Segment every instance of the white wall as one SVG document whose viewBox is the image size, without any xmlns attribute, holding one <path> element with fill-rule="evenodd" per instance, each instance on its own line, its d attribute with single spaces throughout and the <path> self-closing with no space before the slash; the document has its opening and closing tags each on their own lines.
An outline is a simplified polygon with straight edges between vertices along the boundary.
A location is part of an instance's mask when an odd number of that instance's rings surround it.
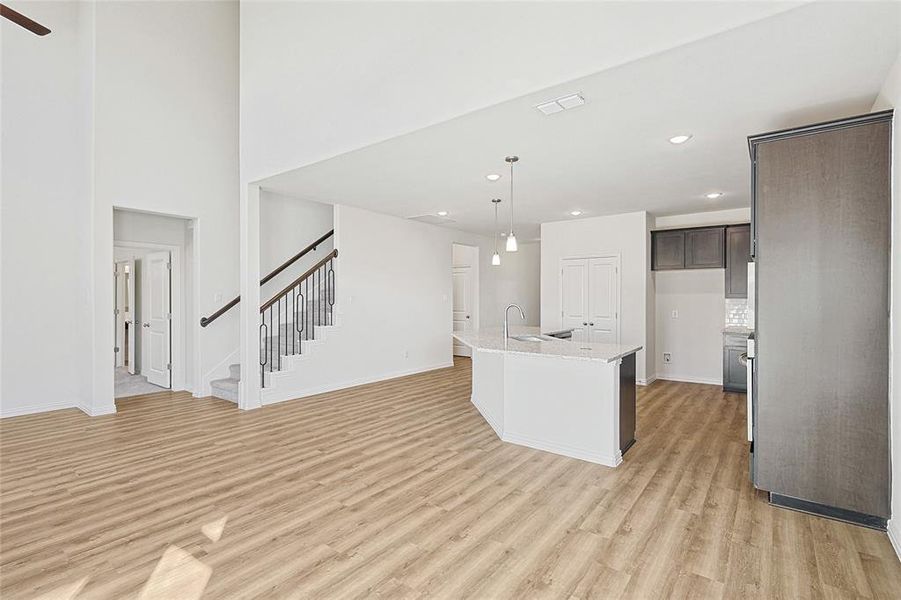
<svg viewBox="0 0 901 600">
<path fill-rule="evenodd" d="M 236 2 L 105 2 L 96 4 L 95 103 L 95 148 L 94 248 L 93 269 L 105 274 L 105 265 L 111 264 L 113 243 L 113 206 L 195 219 L 196 235 L 195 307 L 188 324 L 199 340 L 194 352 L 197 369 L 188 387 L 201 396 L 208 393 L 208 380 L 220 376 L 218 368 L 238 346 L 238 312 L 234 309 L 206 328 L 198 327 L 199 316 L 210 314 L 238 293 L 238 6 Z M 109 313 L 112 294 L 111 281 L 106 276 L 95 278 L 94 297 L 95 314 L 94 399 L 99 404 L 112 397 L 111 346 L 101 341 L 112 338 L 112 321 L 101 317 Z"/>
<path fill-rule="evenodd" d="M 265 275 L 330 230 L 334 228 L 334 207 L 330 205 L 288 197 L 262 189 L 260 201 L 260 273 Z M 332 237 L 270 281 L 263 287 L 262 295 L 265 300 L 282 289 L 332 250 L 334 246 L 334 237 Z"/>
<path fill-rule="evenodd" d="M 750 219 L 750 207 L 736 209 L 714 210 L 704 212 L 654 217 L 653 224 L 655 229 L 690 227 L 710 225 L 735 224 L 748 223 Z"/>
<path fill-rule="evenodd" d="M 649 363 L 653 362 L 653 370 L 658 378 L 722 385 L 722 331 L 725 321 L 725 290 L 724 269 L 702 269 L 700 270 L 662 271 L 652 272 L 655 302 L 655 327 L 651 329 L 655 343 L 655 352 L 649 355 Z M 750 208 L 733 209 L 657 217 L 653 219 L 655 229 L 743 223 L 750 222 Z M 663 361 L 663 352 L 672 353 L 672 363 L 666 365 Z M 675 309 L 679 316 L 674 319 L 672 314 Z"/>
<path fill-rule="evenodd" d="M 664 271 L 655 272 L 656 304 L 656 354 L 654 358 L 657 378 L 722 385 L 723 332 L 725 311 L 724 269 L 700 269 L 698 270 Z M 672 353 L 672 363 L 664 364 L 662 356 L 664 352 Z M 673 318 L 672 312 L 677 310 L 678 318 Z"/>
<path fill-rule="evenodd" d="M 454 243 L 479 247 L 479 307 L 481 327 L 500 327 L 504 306 L 514 300 L 526 306 L 538 305 L 537 289 L 525 279 L 521 287 L 505 284 L 502 292 L 498 292 L 499 282 L 515 280 L 517 273 L 538 272 L 538 254 L 530 248 L 514 260 L 503 260 L 511 255 L 503 253 L 500 268 L 489 265 L 494 243 L 491 238 L 340 205 L 335 207 L 336 246 L 339 252 L 337 267 L 337 330 L 326 334 L 323 343 L 299 363 L 294 375 L 276 378 L 276 389 L 263 392 L 265 403 L 446 366 L 452 365 L 452 279 L 453 247 Z"/>
<path fill-rule="evenodd" d="M 28 3 L 28 14 L 39 22 L 52 24 L 53 34 L 40 38 L 4 19 L 0 19 L 2 43 L 2 167 L 2 265 L 0 273 L 2 337 L 0 385 L 0 415 L 7 416 L 89 404 L 90 400 L 91 313 L 90 248 L 90 73 L 83 68 L 87 49 L 82 36 L 91 29 L 90 15 L 85 5 L 71 2 Z M 113 273 L 111 260 L 105 274 Z M 105 340 L 111 350 L 112 334 Z"/>
<path fill-rule="evenodd" d="M 517 253 L 506 253 L 501 245 L 501 262 L 501 267 L 491 267 L 494 271 L 495 292 L 498 307 L 502 310 L 510 303 L 516 303 L 521 306 L 526 316 L 525 321 L 520 321 L 518 314 L 511 310 L 510 317 L 513 323 L 535 326 L 541 325 L 540 279 L 541 247 L 539 242 L 519 243 Z M 487 257 L 490 261 L 491 254 Z"/>
<path fill-rule="evenodd" d="M 650 266 L 648 248 L 648 215 L 644 211 L 617 215 L 547 223 L 541 224 L 541 274 L 540 278 L 541 326 L 545 331 L 561 327 L 560 286 L 561 260 L 565 258 L 588 257 L 609 254 L 619 254 L 621 258 L 620 311 L 621 342 L 625 344 L 638 344 L 647 349 L 649 336 L 647 310 L 653 299 L 648 297 L 648 270 Z M 636 379 L 645 383 L 654 370 L 648 368 L 647 350 L 643 350 L 636 355 Z"/>
<path fill-rule="evenodd" d="M 892 288 L 891 377 L 890 427 L 892 464 L 892 517 L 889 523 L 889 536 L 901 560 L 901 354 L 898 350 L 901 346 L 901 327 L 898 322 L 897 315 L 901 314 L 901 115 L 898 111 L 901 106 L 901 54 L 899 54 L 874 105 L 873 110 L 880 110 L 894 107 L 896 110 L 893 123 L 893 171 L 892 196 L 893 208 L 892 249 Z"/>
</svg>

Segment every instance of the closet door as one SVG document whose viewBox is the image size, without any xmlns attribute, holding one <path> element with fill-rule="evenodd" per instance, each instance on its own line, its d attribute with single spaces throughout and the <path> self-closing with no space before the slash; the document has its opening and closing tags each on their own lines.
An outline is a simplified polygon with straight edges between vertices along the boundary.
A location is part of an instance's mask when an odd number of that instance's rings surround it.
<svg viewBox="0 0 901 600">
<path fill-rule="evenodd" d="M 588 259 L 588 272 L 589 276 L 588 313 L 589 341 L 599 343 L 619 343 L 618 307 L 619 292 L 618 287 L 618 259 L 614 257 Z"/>
<path fill-rule="evenodd" d="M 577 342 L 585 342 L 590 341 L 589 326 L 589 259 L 564 259 L 561 270 L 561 294 L 562 328 L 573 328 L 573 334 L 572 341 Z"/>
</svg>

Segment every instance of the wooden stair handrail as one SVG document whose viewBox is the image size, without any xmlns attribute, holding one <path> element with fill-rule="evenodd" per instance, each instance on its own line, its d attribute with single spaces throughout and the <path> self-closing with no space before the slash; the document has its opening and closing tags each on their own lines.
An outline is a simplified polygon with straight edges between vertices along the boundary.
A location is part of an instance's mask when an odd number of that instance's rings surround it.
<svg viewBox="0 0 901 600">
<path fill-rule="evenodd" d="M 334 234 L 334 229 L 332 229 L 292 257 L 288 259 L 260 280 L 260 285 L 263 285 L 275 277 L 295 262 L 310 252 L 315 250 L 322 243 Z M 241 297 L 238 295 L 211 315 L 207 317 L 202 317 L 200 321 L 200 326 L 205 327 L 239 303 Z"/>
<path fill-rule="evenodd" d="M 288 285 L 262 305 L 260 309 L 261 313 L 274 304 L 300 283 L 325 264 L 330 260 L 338 256 L 338 250 L 336 248 L 303 274 Z"/>
</svg>

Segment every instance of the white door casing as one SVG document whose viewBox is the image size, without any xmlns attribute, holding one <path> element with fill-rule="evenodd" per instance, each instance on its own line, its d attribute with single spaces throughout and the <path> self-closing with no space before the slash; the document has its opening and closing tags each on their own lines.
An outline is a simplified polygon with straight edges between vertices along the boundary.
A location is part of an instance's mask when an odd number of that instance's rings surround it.
<svg viewBox="0 0 901 600">
<path fill-rule="evenodd" d="M 135 261 L 132 259 L 125 262 L 125 289 L 126 293 L 125 312 L 125 317 L 124 322 L 127 326 L 127 348 L 128 370 L 129 374 L 135 374 L 136 370 L 135 357 L 135 341 L 136 333 L 135 328 L 140 325 L 136 322 L 136 307 L 137 299 L 135 296 Z"/>
<path fill-rule="evenodd" d="M 115 360 L 114 364 L 116 368 L 123 366 L 125 362 L 125 328 L 124 324 L 126 319 L 126 285 L 125 266 L 128 261 L 122 261 L 114 264 L 114 314 L 115 330 L 114 348 Z"/>
<path fill-rule="evenodd" d="M 146 255 L 144 259 L 144 269 L 147 275 L 142 310 L 144 348 L 142 364 L 142 371 L 150 383 L 167 388 L 171 388 L 171 299 L 170 252 L 154 252 Z"/>
<path fill-rule="evenodd" d="M 453 267 L 453 331 L 470 331 L 472 327 L 472 313 L 474 300 L 473 293 L 472 268 L 468 266 Z M 454 340 L 453 349 L 453 354 L 459 356 L 471 356 L 470 348 Z"/>
<path fill-rule="evenodd" d="M 595 258 L 570 258 L 561 260 L 561 324 L 564 329 L 573 329 L 573 342 L 619 343 L 619 256 L 604 256 Z"/>
</svg>

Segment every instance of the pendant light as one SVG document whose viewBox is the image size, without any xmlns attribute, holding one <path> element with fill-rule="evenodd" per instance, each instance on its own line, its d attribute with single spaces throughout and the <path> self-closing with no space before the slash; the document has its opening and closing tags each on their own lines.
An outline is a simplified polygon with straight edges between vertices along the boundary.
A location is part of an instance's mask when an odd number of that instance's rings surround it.
<svg viewBox="0 0 901 600">
<path fill-rule="evenodd" d="M 498 205 L 501 201 L 501 199 L 492 199 L 491 201 L 494 205 L 494 235 L 495 249 L 490 263 L 494 266 L 499 266 L 501 263 L 500 256 L 498 252 Z"/>
<path fill-rule="evenodd" d="M 514 218 L 513 211 L 513 168 L 515 163 L 519 160 L 519 156 L 508 156 L 504 159 L 510 166 L 510 200 L 511 204 L 510 215 L 510 232 L 506 239 L 506 252 L 516 252 L 518 249 L 517 242 L 513 228 L 513 222 Z"/>
</svg>

